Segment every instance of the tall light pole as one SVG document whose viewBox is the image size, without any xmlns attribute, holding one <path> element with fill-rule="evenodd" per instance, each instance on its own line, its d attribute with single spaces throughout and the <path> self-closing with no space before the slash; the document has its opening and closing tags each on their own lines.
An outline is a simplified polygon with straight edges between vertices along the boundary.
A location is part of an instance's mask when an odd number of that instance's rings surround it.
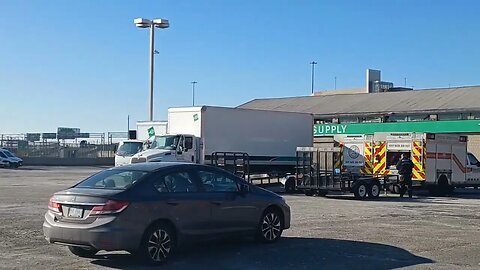
<svg viewBox="0 0 480 270">
<path fill-rule="evenodd" d="M 195 106 L 195 85 L 199 82 L 195 81 L 193 81 L 191 82 L 192 86 L 192 106 Z"/>
<path fill-rule="evenodd" d="M 313 96 L 314 90 L 314 69 L 316 68 L 314 68 L 317 63 L 318 62 L 313 61 L 311 62 L 310 63 L 312 67 L 311 72 L 311 92 Z"/>
<path fill-rule="evenodd" d="M 150 82 L 149 99 L 149 120 L 153 122 L 153 84 L 154 78 L 153 80 L 154 68 L 154 54 L 158 53 L 154 47 L 154 32 L 155 28 L 169 28 L 169 21 L 165 19 L 156 19 L 150 20 L 142 18 L 138 18 L 134 20 L 135 25 L 140 28 L 150 28 L 150 47 L 149 52 L 150 64 L 150 71 L 149 78 Z"/>
</svg>

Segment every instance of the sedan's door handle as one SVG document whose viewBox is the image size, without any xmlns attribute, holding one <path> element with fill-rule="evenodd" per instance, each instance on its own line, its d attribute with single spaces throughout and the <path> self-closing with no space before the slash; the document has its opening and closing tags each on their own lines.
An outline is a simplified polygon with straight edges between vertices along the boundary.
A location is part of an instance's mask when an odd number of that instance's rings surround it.
<svg viewBox="0 0 480 270">
<path fill-rule="evenodd" d="M 223 203 L 220 201 L 211 201 L 211 204 L 217 205 L 221 205 Z"/>
<path fill-rule="evenodd" d="M 176 206 L 179 204 L 177 201 L 167 201 L 166 203 L 169 205 Z"/>
</svg>

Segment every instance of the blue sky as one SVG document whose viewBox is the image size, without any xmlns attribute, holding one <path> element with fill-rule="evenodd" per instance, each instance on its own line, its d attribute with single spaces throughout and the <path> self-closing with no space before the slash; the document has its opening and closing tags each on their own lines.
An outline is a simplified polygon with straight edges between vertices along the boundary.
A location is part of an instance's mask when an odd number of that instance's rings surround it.
<svg viewBox="0 0 480 270">
<path fill-rule="evenodd" d="M 155 85 L 155 119 L 165 119 L 167 107 L 191 105 L 191 80 L 198 80 L 196 104 L 235 106 L 256 98 L 308 95 L 310 91 L 310 61 L 317 60 L 315 89 L 333 89 L 336 75 L 338 89 L 364 86 L 365 68 L 382 69 L 382 79 L 402 86 L 406 76 L 410 87 L 423 88 L 480 84 L 479 72 L 480 54 L 480 18 L 477 13 L 480 8 L 479 1 L 421 1 L 415 0 L 393 1 L 340 1 L 223 0 L 187 1 L 92 1 L 13 1 L 1 0 L 0 5 L 0 125 L 0 133 L 35 132 L 53 132 L 58 126 L 79 127 L 84 132 L 124 131 L 128 114 L 132 122 L 147 119 L 148 73 L 148 31 L 134 27 L 133 19 L 137 17 L 156 18 L 169 18 L 171 25 L 170 29 L 156 31 L 156 48 L 161 53 L 156 56 Z"/>
</svg>

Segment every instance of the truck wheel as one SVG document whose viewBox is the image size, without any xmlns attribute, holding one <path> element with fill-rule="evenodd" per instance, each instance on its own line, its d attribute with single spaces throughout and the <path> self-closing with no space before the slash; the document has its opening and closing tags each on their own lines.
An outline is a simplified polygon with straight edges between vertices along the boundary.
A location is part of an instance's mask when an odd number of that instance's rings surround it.
<svg viewBox="0 0 480 270">
<path fill-rule="evenodd" d="M 314 191 L 312 190 L 305 190 L 304 193 L 306 196 L 313 196 L 314 195 Z"/>
<path fill-rule="evenodd" d="M 320 196 L 325 197 L 328 193 L 328 191 L 326 190 L 320 190 L 316 193 Z"/>
<path fill-rule="evenodd" d="M 443 176 L 440 176 L 437 183 L 438 183 L 438 189 L 437 187 L 438 193 L 438 195 L 443 196 L 450 194 L 452 192 L 453 192 L 452 186 L 448 183 L 448 179 L 445 175 L 441 175 Z"/>
<path fill-rule="evenodd" d="M 295 178 L 293 177 L 291 177 L 287 179 L 285 185 L 285 192 L 289 194 L 291 194 L 295 193 Z"/>
<path fill-rule="evenodd" d="M 376 181 L 371 184 L 369 189 L 368 192 L 368 196 L 371 198 L 378 198 L 380 195 L 381 190 L 381 186 L 379 182 Z"/>
<path fill-rule="evenodd" d="M 355 198 L 360 199 L 365 199 L 367 196 L 368 186 L 363 182 L 359 182 L 353 187 L 353 191 L 355 196 Z"/>
</svg>

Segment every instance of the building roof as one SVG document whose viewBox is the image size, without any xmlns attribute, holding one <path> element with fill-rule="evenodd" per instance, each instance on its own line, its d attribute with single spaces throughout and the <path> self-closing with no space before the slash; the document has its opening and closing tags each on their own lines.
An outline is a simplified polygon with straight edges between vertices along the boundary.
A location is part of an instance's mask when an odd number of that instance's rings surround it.
<svg viewBox="0 0 480 270">
<path fill-rule="evenodd" d="M 239 108 L 267 110 L 311 113 L 318 117 L 373 115 L 398 114 L 423 114 L 471 112 L 480 111 L 480 86 L 468 86 L 464 87 L 427 89 L 407 91 L 374 93 L 364 93 L 333 95 L 325 95 L 260 99 L 256 99 L 239 106 Z"/>
</svg>

